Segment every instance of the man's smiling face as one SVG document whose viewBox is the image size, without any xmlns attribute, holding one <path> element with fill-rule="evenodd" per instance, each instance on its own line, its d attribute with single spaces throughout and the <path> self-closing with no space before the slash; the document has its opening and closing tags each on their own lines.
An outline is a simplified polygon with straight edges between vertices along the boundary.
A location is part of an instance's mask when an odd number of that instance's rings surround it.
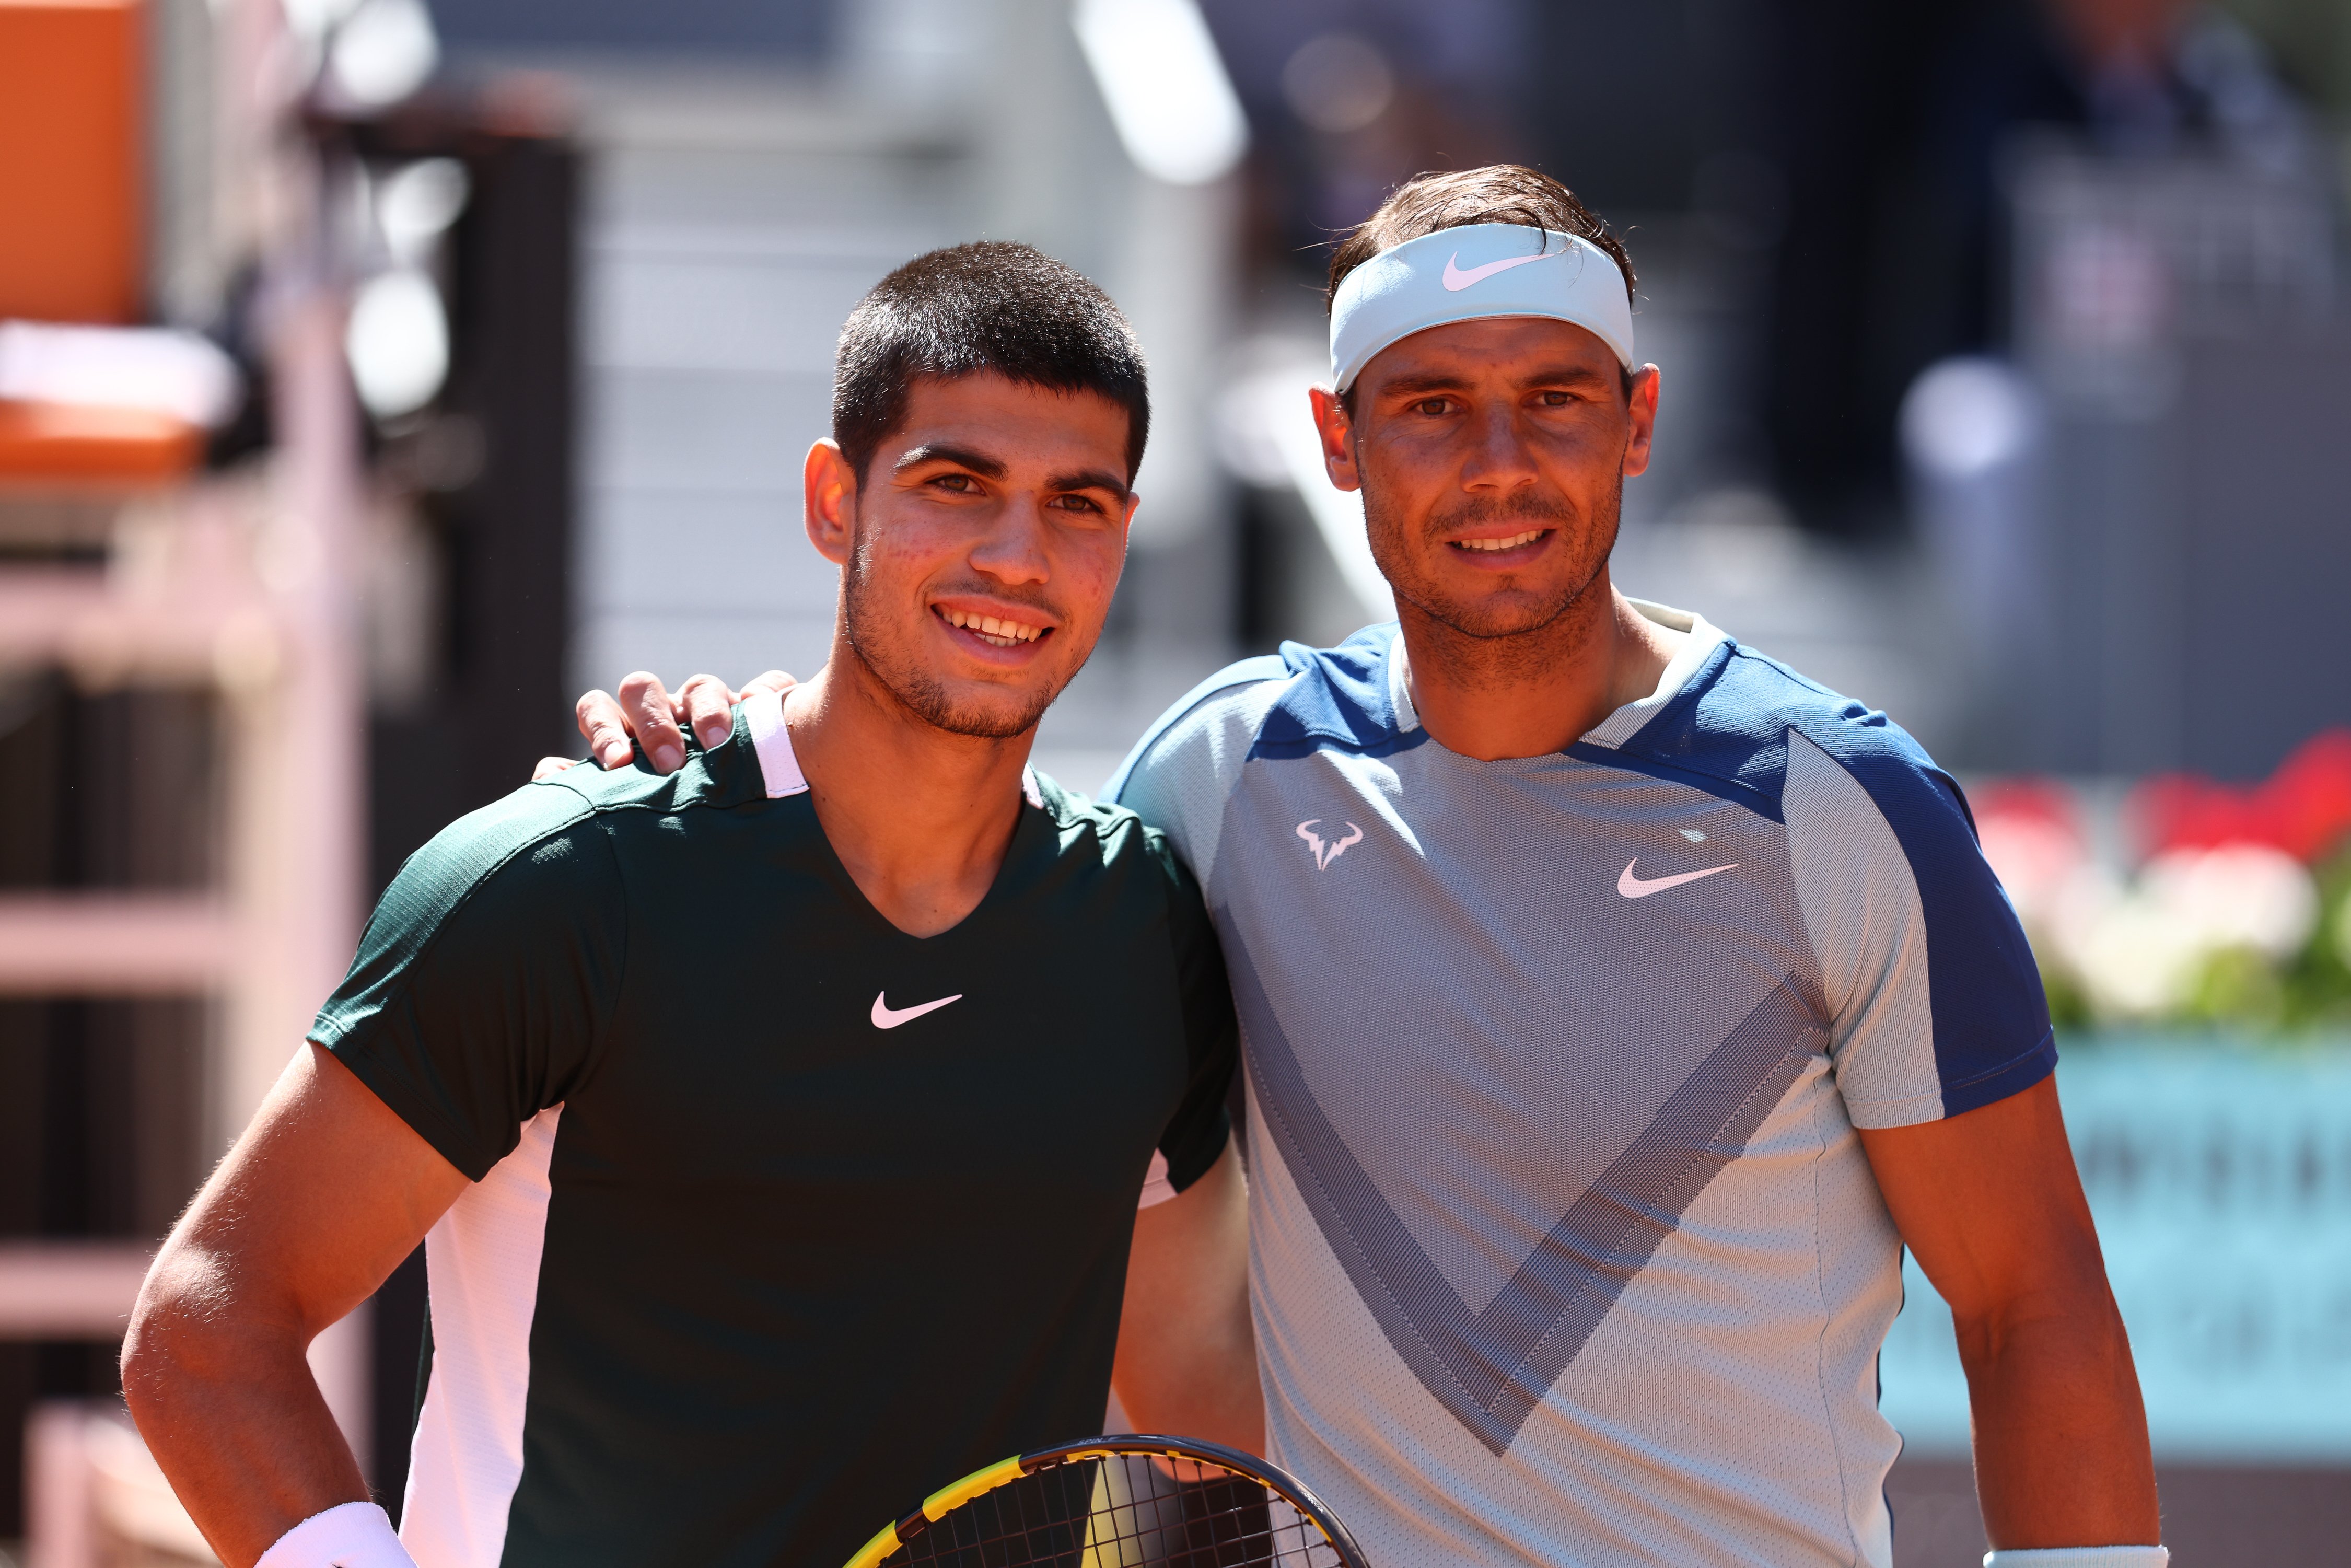
<svg viewBox="0 0 2351 1568">
<path fill-rule="evenodd" d="M 1549 319 L 1509 318 L 1458 322 L 1414 334 L 1380 351 L 1356 379 L 1351 413 L 1328 392 L 1314 398 L 1331 476 L 1341 487 L 1362 489 L 1372 553 L 1402 602 L 1465 634 L 1489 639 L 1534 631 L 1555 622 L 1597 578 L 1615 540 L 1623 479 L 1646 468 L 1656 403 L 1656 367 L 1645 367 L 1627 390 L 1614 352 L 1586 329 Z"/>
<path fill-rule="evenodd" d="M 1128 413 L 1113 400 L 1090 391 L 1064 394 L 985 372 L 948 379 L 922 378 L 910 390 L 903 423 L 882 442 L 860 483 L 831 443 L 820 443 L 809 459 L 810 535 L 820 551 L 844 568 L 841 635 L 860 661 L 903 706 L 933 726 L 959 734 L 1003 739 L 1027 732 L 1082 665 L 1097 643 L 1118 580 L 1135 499 L 1127 485 Z"/>
</svg>

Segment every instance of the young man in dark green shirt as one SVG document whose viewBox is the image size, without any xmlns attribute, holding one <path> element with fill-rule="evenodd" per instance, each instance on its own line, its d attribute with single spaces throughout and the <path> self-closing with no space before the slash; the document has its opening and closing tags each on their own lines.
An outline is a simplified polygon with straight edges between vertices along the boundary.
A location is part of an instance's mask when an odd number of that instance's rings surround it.
<svg viewBox="0 0 2351 1568">
<path fill-rule="evenodd" d="M 125 1343 L 125 1388 L 144 1435 L 207 1537 L 232 1568 L 494 1568 L 499 1564 L 830 1564 L 925 1490 L 1008 1453 L 1091 1433 L 1113 1380 L 1137 1419 L 1254 1446 L 1257 1424 L 1243 1280 L 1192 1262 L 1236 1257 L 1242 1199 L 1222 1108 L 1235 1047 L 1227 983 L 1198 892 L 1155 830 L 1065 793 L 1025 766 L 1038 718 L 1092 649 L 1119 574 L 1148 414 L 1142 357 L 1111 302 L 1074 272 L 1023 246 L 984 244 L 922 256 L 880 284 L 843 329 L 831 438 L 806 460 L 807 528 L 843 576 L 831 663 L 806 686 L 745 701 L 730 733 L 668 777 L 643 765 L 560 772 L 453 824 L 402 868 L 303 1051 L 158 1258 Z M 428 1249 L 432 1342 L 400 1539 L 372 1503 L 302 1361 L 308 1340 L 369 1294 L 421 1239 Z"/>
</svg>

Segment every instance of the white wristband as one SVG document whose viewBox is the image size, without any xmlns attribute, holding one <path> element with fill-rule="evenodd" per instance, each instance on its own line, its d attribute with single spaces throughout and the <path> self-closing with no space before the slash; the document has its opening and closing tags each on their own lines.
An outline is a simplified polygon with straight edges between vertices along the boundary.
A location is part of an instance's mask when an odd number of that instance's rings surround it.
<svg viewBox="0 0 2351 1568">
<path fill-rule="evenodd" d="M 355 1501 L 329 1508 L 303 1521 L 281 1536 L 256 1563 L 254 1568 L 415 1568 L 414 1561 L 399 1541 L 383 1509 L 372 1502 Z"/>
<path fill-rule="evenodd" d="M 2115 1546 L 2018 1550 L 1994 1550 L 1983 1557 L 1984 1568 L 2168 1568 L 2168 1551 L 2161 1545 Z"/>
</svg>

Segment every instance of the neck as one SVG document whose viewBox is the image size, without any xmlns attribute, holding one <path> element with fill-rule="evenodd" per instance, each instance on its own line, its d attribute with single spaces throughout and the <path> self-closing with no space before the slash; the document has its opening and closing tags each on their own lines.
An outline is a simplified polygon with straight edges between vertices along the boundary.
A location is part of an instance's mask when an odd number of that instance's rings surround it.
<svg viewBox="0 0 2351 1568">
<path fill-rule="evenodd" d="M 911 936 L 929 937 L 959 924 L 985 897 L 1008 851 L 1023 801 L 1023 774 L 1035 730 L 1000 740 L 942 731 L 908 710 L 844 642 L 837 641 L 825 670 L 788 694 L 784 713 L 792 745 L 826 838 L 862 892 L 885 919 Z"/>
<path fill-rule="evenodd" d="M 1544 627 L 1504 637 L 1469 636 L 1401 600 L 1398 605 L 1415 707 L 1430 736 L 1455 753 L 1485 760 L 1547 755 L 1562 750 L 1619 706 L 1651 694 L 1685 635 L 1651 622 L 1614 590 L 1604 567 L 1566 612 Z"/>
</svg>

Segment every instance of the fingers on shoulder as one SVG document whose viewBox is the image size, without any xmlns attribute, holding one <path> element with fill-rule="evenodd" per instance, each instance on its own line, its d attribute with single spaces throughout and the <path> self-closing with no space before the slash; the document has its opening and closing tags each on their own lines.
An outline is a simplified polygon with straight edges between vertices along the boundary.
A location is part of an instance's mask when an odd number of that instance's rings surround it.
<svg viewBox="0 0 2351 1568">
<path fill-rule="evenodd" d="M 680 690 L 679 700 L 682 715 L 705 749 L 713 749 L 726 742 L 732 730 L 732 706 L 737 699 L 736 692 L 718 677 L 705 674 L 692 676 Z"/>
</svg>

